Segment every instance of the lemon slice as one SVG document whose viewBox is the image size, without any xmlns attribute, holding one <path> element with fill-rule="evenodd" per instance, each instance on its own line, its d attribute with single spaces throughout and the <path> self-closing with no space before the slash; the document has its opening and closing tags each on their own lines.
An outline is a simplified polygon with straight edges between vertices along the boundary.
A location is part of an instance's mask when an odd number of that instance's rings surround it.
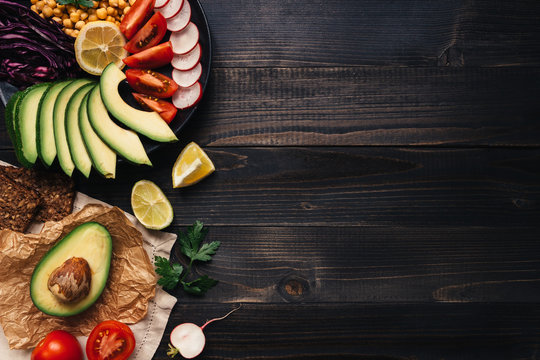
<svg viewBox="0 0 540 360">
<path fill-rule="evenodd" d="M 191 142 L 182 150 L 175 163 L 172 170 L 172 177 L 173 187 L 176 188 L 184 187 L 192 185 L 200 181 L 215 171 L 214 165 L 208 156 L 195 142 Z"/>
<path fill-rule="evenodd" d="M 76 60 L 81 68 L 92 75 L 101 75 L 102 71 L 109 63 L 114 62 L 120 69 L 124 67 L 122 59 L 128 56 L 128 52 L 123 47 L 126 43 L 126 39 L 119 29 L 117 25 L 107 21 L 95 21 L 87 24 L 82 28 L 74 43 L 75 53 Z"/>
<path fill-rule="evenodd" d="M 173 219 L 173 210 L 169 201 L 160 188 L 154 183 L 148 180 L 141 180 L 136 182 L 132 189 L 131 199 L 131 203 L 134 214 L 145 228 L 160 230 L 170 225 Z"/>
</svg>

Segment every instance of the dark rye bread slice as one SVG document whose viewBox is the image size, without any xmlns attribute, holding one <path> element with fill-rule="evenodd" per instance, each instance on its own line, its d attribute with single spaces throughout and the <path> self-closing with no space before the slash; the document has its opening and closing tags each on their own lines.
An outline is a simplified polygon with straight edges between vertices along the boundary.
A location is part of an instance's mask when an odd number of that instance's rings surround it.
<svg viewBox="0 0 540 360">
<path fill-rule="evenodd" d="M 35 191 L 16 182 L 4 175 L 0 173 L 0 229 L 7 229 L 20 232 L 25 232 L 28 227 L 32 222 L 40 204 L 40 195 Z"/>
<path fill-rule="evenodd" d="M 59 221 L 72 212 L 75 195 L 74 183 L 72 179 L 62 174 L 49 171 L 42 171 L 33 169 L 10 167 L 12 166 L 4 166 L 0 171 L 13 180 L 38 192 L 41 198 L 41 205 L 36 215 L 35 220 L 40 222 L 53 221 Z"/>
</svg>

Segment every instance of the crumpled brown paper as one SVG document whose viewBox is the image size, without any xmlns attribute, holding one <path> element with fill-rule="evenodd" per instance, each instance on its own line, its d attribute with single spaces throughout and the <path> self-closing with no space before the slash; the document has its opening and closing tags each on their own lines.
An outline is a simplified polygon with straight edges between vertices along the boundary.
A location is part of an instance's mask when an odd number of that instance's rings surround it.
<svg viewBox="0 0 540 360">
<path fill-rule="evenodd" d="M 0 321 L 11 349 L 27 349 L 35 346 L 49 332 L 56 329 L 63 329 L 75 335 L 88 335 L 98 322 L 113 319 L 128 324 L 133 324 L 144 318 L 147 312 L 149 300 L 155 296 L 157 278 L 152 263 L 142 245 L 142 235 L 119 208 L 92 204 L 88 204 L 80 211 L 70 215 L 58 222 L 46 222 L 40 234 L 24 234 L 6 230 L 0 231 Z M 32 272 L 37 264 L 54 243 L 66 235 L 77 226 L 88 221 L 95 221 L 105 226 L 110 233 L 113 241 L 113 252 L 108 282 L 98 301 L 83 313 L 69 317 L 57 317 L 44 314 L 33 305 L 29 289 Z"/>
</svg>

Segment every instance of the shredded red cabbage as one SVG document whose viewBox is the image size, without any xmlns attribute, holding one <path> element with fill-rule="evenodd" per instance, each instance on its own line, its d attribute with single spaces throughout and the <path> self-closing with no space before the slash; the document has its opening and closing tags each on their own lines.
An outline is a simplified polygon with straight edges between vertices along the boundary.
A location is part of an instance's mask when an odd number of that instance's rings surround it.
<svg viewBox="0 0 540 360">
<path fill-rule="evenodd" d="M 58 24 L 44 19 L 24 5 L 8 0 L 0 0 L 0 81 L 6 81 L 22 89 L 32 84 L 60 79 L 81 76 L 81 70 L 75 59 L 74 50 L 74 39 L 63 32 Z"/>
</svg>

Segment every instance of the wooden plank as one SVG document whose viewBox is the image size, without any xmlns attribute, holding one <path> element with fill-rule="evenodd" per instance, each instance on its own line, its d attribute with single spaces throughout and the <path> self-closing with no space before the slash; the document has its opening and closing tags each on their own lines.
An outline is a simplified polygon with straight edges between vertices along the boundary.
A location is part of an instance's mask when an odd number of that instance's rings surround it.
<svg viewBox="0 0 540 360">
<path fill-rule="evenodd" d="M 210 226 L 206 241 L 221 241 L 221 247 L 210 263 L 195 264 L 197 276 L 204 274 L 219 280 L 219 284 L 207 293 L 203 300 L 210 302 L 289 303 L 398 302 L 447 302 L 451 303 L 496 302 L 540 303 L 540 245 L 538 241 L 538 227 L 500 228 L 495 229 L 474 227 L 351 227 L 234 227 Z M 184 303 L 199 303 L 201 299 L 187 295 L 179 288 L 170 292 Z M 187 265 L 187 260 L 176 245 L 171 252 L 171 262 Z M 186 230 L 174 226 L 173 232 Z"/>
<path fill-rule="evenodd" d="M 220 146 L 295 146 L 301 145 L 392 146 L 410 145 L 417 146 L 540 146 L 540 133 L 537 129 L 540 104 L 537 98 L 540 91 L 540 68 L 394 68 L 239 69 L 213 69 L 211 81 L 197 115 L 179 136 L 184 139 L 195 138 L 201 145 Z M 11 148 L 2 115 L 0 119 L 0 149 Z"/>
<path fill-rule="evenodd" d="M 214 225 L 303 226 L 325 226 L 329 224 L 348 226 L 487 226 L 492 227 L 515 226 L 531 226 L 537 223 L 540 213 L 540 173 L 538 169 L 540 149 L 498 149 L 366 148 L 356 147 L 334 148 L 206 148 L 207 152 L 216 165 L 217 171 L 195 186 L 182 189 L 172 189 L 171 176 L 172 166 L 184 143 L 165 148 L 152 155 L 153 168 L 121 164 L 116 181 L 105 180 L 94 174 L 90 182 L 78 177 L 78 190 L 128 210 L 131 185 L 137 180 L 143 178 L 152 180 L 161 186 L 171 201 L 176 213 L 175 222 L 180 225 L 192 223 L 194 219 L 201 219 Z"/>
<path fill-rule="evenodd" d="M 482 0 L 416 0 L 407 2 L 387 0 L 341 0 L 312 2 L 309 6 L 301 2 L 287 1 L 201 0 L 208 18 L 214 45 L 214 66 L 219 67 L 276 67 L 396 65 L 415 66 L 486 66 L 517 65 L 536 66 L 540 64 L 540 3 L 535 0 L 504 1 Z"/>
<path fill-rule="evenodd" d="M 509 359 L 531 359 L 536 357 L 539 344 L 540 326 L 540 313 L 537 305 L 511 304 L 391 304 L 387 305 L 361 304 L 329 304 L 243 304 L 241 308 L 225 320 L 212 323 L 205 328 L 207 341 L 205 349 L 201 356 L 205 359 L 295 359 L 368 359 L 372 360 L 439 359 L 453 360 L 476 359 L 504 360 Z M 167 326 L 164 338 L 153 359 L 165 360 L 169 333 L 176 324 L 188 321 L 201 325 L 209 318 L 220 316 L 234 308 L 234 304 L 185 304 L 179 303 Z"/>
<path fill-rule="evenodd" d="M 540 106 L 537 96 L 540 91 L 540 68 L 501 68 L 481 69 L 459 68 L 359 68 L 273 69 L 234 69 L 214 69 L 210 86 L 201 105 L 201 111 L 186 130 L 185 136 L 199 139 L 200 143 L 213 146 L 366 145 L 461 146 L 465 145 L 514 146 L 540 146 L 540 132 L 536 130 Z"/>
</svg>

